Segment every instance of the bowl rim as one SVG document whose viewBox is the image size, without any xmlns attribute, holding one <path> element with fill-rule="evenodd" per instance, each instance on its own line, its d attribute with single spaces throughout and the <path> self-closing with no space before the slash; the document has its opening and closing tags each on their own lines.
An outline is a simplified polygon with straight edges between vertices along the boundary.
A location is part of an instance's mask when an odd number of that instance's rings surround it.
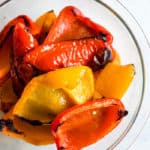
<svg viewBox="0 0 150 150">
<path fill-rule="evenodd" d="M 124 146 L 125 146 L 124 143 L 129 144 L 126 146 L 128 150 L 133 144 L 141 132 L 144 126 L 150 115 L 150 111 L 145 114 L 145 118 L 143 118 L 143 124 L 142 122 L 139 127 L 139 119 L 138 116 L 143 113 L 144 100 L 145 102 L 146 100 L 145 92 L 147 92 L 147 88 L 148 90 L 146 83 L 148 78 L 147 74 L 150 72 L 147 73 L 147 70 L 145 66 L 147 65 L 147 62 L 145 62 L 142 51 L 139 44 L 138 43 L 137 37 L 133 32 L 130 26 L 130 23 L 122 17 L 123 12 L 124 13 L 129 16 L 130 16 L 132 20 L 143 36 L 143 39 L 146 44 L 148 50 L 149 49 L 150 51 L 150 45 L 149 41 L 140 24 L 136 19 L 134 16 L 128 9 L 125 5 L 118 0 L 112 0 L 111 2 L 108 0 L 93 0 L 96 2 L 100 4 L 106 8 L 117 17 L 126 28 L 130 34 L 135 44 L 138 51 L 141 63 L 142 71 L 142 81 L 143 79 L 142 93 L 140 103 L 136 109 L 136 110 L 134 113 L 134 115 L 126 128 L 119 138 L 110 146 L 109 145 L 108 149 L 112 149 L 116 148 L 118 149 Z M 132 134 L 132 136 L 128 136 L 129 132 L 132 133 L 130 132 L 134 133 L 137 129 L 136 128 L 137 123 L 139 128 L 137 132 L 137 133 L 134 134 L 134 138 Z M 115 8 L 118 8 L 119 6 L 122 10 L 122 12 L 121 12 L 116 9 Z M 127 139 L 130 137 L 130 138 L 132 137 L 134 139 Z M 114 8 L 115 4 L 118 5 Z M 110 4 L 114 3 L 113 4 L 113 5 Z M 126 136 L 126 140 L 125 138 Z"/>
</svg>

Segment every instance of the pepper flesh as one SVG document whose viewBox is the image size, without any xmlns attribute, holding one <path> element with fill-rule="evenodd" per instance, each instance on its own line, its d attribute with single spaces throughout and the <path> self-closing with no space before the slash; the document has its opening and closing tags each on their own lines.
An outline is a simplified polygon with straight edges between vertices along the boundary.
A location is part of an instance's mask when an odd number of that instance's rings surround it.
<svg viewBox="0 0 150 150">
<path fill-rule="evenodd" d="M 127 113 L 121 101 L 116 99 L 96 99 L 98 100 L 88 102 L 82 105 L 78 105 L 70 108 L 63 112 L 59 115 L 56 118 L 52 123 L 51 127 L 52 133 L 54 136 L 57 147 L 58 150 L 64 149 L 69 150 L 78 150 L 84 147 L 94 143 L 114 129 L 120 122 L 122 119 Z"/>
<path fill-rule="evenodd" d="M 9 77 L 10 63 L 11 59 L 10 58 L 10 54 L 12 46 L 12 41 L 11 43 L 12 39 L 12 35 L 9 35 L 2 46 L 1 48 L 0 46 L 0 84 L 1 84 Z"/>
<path fill-rule="evenodd" d="M 7 111 L 3 116 L 1 120 L 0 118 L 0 128 L 3 134 L 16 138 L 21 139 L 29 143 L 36 145 L 45 145 L 54 143 L 54 140 L 52 135 L 49 129 L 49 125 L 33 125 L 26 121 L 20 118 L 13 115 L 13 108 L 12 106 L 8 113 Z"/>
</svg>

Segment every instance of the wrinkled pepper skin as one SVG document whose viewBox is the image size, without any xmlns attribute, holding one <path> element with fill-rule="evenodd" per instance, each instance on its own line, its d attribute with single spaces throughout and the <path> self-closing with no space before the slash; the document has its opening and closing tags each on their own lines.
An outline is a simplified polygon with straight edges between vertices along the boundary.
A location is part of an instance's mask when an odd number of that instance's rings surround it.
<svg viewBox="0 0 150 150">
<path fill-rule="evenodd" d="M 110 50 L 108 45 L 101 40 L 97 39 L 82 39 L 83 40 L 62 41 L 64 42 L 55 43 L 48 45 L 44 45 L 40 46 L 28 53 L 27 54 L 24 58 L 24 61 L 34 66 L 40 70 L 46 72 L 60 68 L 72 66 L 86 65 L 90 65 L 91 63 L 91 61 L 92 59 L 94 64 L 94 60 L 96 60 L 96 65 L 98 65 L 100 69 L 101 67 L 104 63 L 104 61 L 107 62 L 111 60 L 111 50 Z M 108 51 L 108 54 L 105 52 Z M 102 59 L 105 58 L 106 58 L 106 60 Z"/>
<path fill-rule="evenodd" d="M 19 22 L 14 26 L 13 37 L 13 45 L 12 58 L 12 62 L 11 66 L 10 75 L 12 79 L 14 90 L 17 95 L 19 95 L 21 94 L 24 87 L 37 73 L 37 71 L 34 67 L 29 64 L 23 62 L 23 59 L 22 59 L 25 54 L 34 48 L 38 46 L 38 43 L 34 36 L 33 36 L 28 28 L 25 24 Z"/>
<path fill-rule="evenodd" d="M 117 99 L 112 99 L 106 98 L 104 99 L 99 99 L 92 101 L 86 102 L 85 104 L 79 105 L 74 106 L 66 110 L 57 116 L 53 122 L 52 123 L 51 127 L 52 133 L 54 137 L 57 148 L 57 150 L 79 150 L 86 146 L 87 146 L 96 142 L 100 139 L 102 138 L 116 127 L 121 121 L 124 116 L 128 113 L 125 109 L 124 105 L 121 101 Z"/>
<path fill-rule="evenodd" d="M 68 6 L 63 9 L 62 10 L 59 14 L 51 28 L 51 29 L 47 37 L 44 42 L 45 44 L 49 44 L 55 42 L 65 41 L 68 40 L 81 39 L 86 38 L 97 37 L 101 38 L 104 42 L 112 43 L 113 38 L 112 34 L 108 31 L 102 26 L 97 24 L 88 18 L 83 15 L 81 11 L 77 8 L 73 6 Z"/>
<path fill-rule="evenodd" d="M 41 29 L 27 16 L 25 15 L 21 15 L 11 20 L 3 29 L 0 33 L 0 48 L 1 46 L 7 38 L 8 35 L 12 33 L 14 28 L 17 23 L 23 23 L 28 29 L 32 35 L 37 36 L 40 32 Z"/>
<path fill-rule="evenodd" d="M 17 23 L 15 27 L 14 26 L 13 39 L 13 44 L 14 56 L 17 57 L 21 57 L 23 56 L 29 51 L 33 48 L 35 48 L 38 44 L 37 40 L 35 39 L 26 26 L 22 23 Z"/>
<path fill-rule="evenodd" d="M 16 47 L 16 43 L 14 47 L 13 44 L 13 40 L 15 44 L 17 41 L 18 43 L 20 42 L 19 39 L 15 39 L 16 37 L 17 36 L 13 37 L 14 30 L 16 26 L 18 26 L 17 24 L 21 23 L 33 36 L 38 37 L 38 33 L 39 34 L 41 29 L 27 16 L 25 15 L 21 15 L 13 19 L 4 27 L 0 33 L 0 65 L 0 83 L 2 83 L 10 76 L 9 72 L 10 73 L 11 66 L 13 63 L 15 58 L 12 57 L 14 57 L 14 53 L 13 48 Z M 28 36 L 32 37 L 29 34 L 25 36 L 25 34 L 21 34 L 18 36 L 24 36 L 19 38 L 22 39 L 20 46 L 21 46 L 22 43 L 22 49 L 24 45 L 25 48 L 25 44 L 27 44 L 29 45 L 29 43 L 27 43 L 28 38 L 26 37 Z M 22 51 L 18 45 L 18 48 L 15 49 L 15 53 L 20 56 L 20 51 Z M 31 38 L 30 41 L 31 42 Z M 24 43 L 23 41 L 24 39 Z M 30 44 L 31 45 L 32 43 Z"/>
</svg>

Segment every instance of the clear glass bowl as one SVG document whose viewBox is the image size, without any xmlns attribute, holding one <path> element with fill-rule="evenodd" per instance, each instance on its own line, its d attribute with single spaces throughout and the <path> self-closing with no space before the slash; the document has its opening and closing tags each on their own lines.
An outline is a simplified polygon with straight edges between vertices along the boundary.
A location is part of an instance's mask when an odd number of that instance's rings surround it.
<svg viewBox="0 0 150 150">
<path fill-rule="evenodd" d="M 146 120 L 149 113 L 148 104 L 148 96 L 149 82 L 148 76 L 150 76 L 150 70 L 147 69 L 150 62 L 148 59 L 148 55 L 150 55 L 150 49 L 146 38 L 140 27 L 132 16 L 122 4 L 115 0 L 104 0 L 100 1 L 96 0 L 84 0 L 80 1 L 74 0 L 54 0 L 48 1 L 38 0 L 34 1 L 28 0 L 12 0 L 0 7 L 0 30 L 11 19 L 21 14 L 29 15 L 32 19 L 36 19 L 40 15 L 45 12 L 52 9 L 58 14 L 60 10 L 64 7 L 68 5 L 73 5 L 77 7 L 87 16 L 96 22 L 101 24 L 104 26 L 113 34 L 114 38 L 113 46 L 118 52 L 121 58 L 122 64 L 127 64 L 131 63 L 135 65 L 136 74 L 133 81 L 126 94 L 122 100 L 126 107 L 129 112 L 128 116 L 123 120 L 119 126 L 101 140 L 85 149 L 88 150 L 102 149 L 100 150 L 111 149 L 127 149 L 131 145 L 139 133 L 143 126 Z M 11 150 L 12 148 L 16 150 L 45 150 L 56 149 L 55 145 L 41 146 L 40 147 L 31 145 L 22 141 L 0 134 L 0 149 Z"/>
</svg>

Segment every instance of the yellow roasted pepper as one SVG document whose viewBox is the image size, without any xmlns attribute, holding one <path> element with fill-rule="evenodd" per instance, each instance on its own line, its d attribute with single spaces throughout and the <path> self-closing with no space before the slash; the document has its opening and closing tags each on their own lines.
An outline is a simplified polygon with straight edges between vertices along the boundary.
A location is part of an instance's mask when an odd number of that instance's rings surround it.
<svg viewBox="0 0 150 150">
<path fill-rule="evenodd" d="M 17 116 L 25 118 L 29 120 L 37 120 L 41 122 L 46 123 L 52 121 L 57 114 L 58 114 L 69 107 L 75 104 L 81 104 L 92 98 L 94 91 L 94 81 L 93 74 L 90 68 L 85 66 L 78 66 L 74 67 L 70 67 L 56 70 L 57 71 L 52 71 L 50 72 L 37 77 L 33 78 L 26 87 L 21 97 L 15 106 L 13 114 Z"/>
</svg>

